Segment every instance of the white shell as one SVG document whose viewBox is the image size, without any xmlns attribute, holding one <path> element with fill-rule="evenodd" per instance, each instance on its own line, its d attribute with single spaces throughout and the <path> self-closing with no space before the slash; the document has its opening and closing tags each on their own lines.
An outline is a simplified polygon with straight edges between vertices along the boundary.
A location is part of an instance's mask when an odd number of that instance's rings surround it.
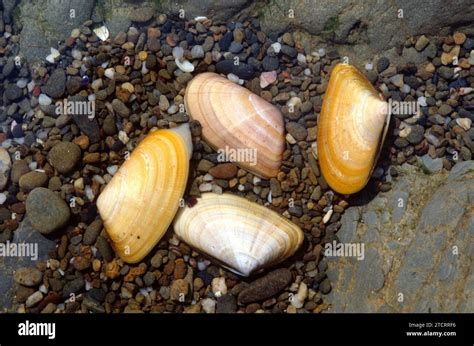
<svg viewBox="0 0 474 346">
<path fill-rule="evenodd" d="M 109 31 L 108 29 L 105 25 L 94 29 L 93 30 L 94 32 L 101 41 L 105 41 L 107 40 L 109 36 Z"/>
<path fill-rule="evenodd" d="M 204 193 L 193 207 L 185 207 L 178 214 L 174 222 L 174 231 L 179 237 L 190 245 L 220 261 L 228 269 L 242 276 L 248 276 L 259 269 L 278 263 L 293 255 L 301 244 L 304 238 L 303 233 L 299 227 L 275 212 L 241 197 L 229 194 Z"/>
<path fill-rule="evenodd" d="M 185 60 L 181 62 L 180 59 L 175 59 L 175 62 L 177 66 L 181 71 L 186 72 L 193 72 L 194 70 L 194 65 L 187 60 Z"/>
</svg>

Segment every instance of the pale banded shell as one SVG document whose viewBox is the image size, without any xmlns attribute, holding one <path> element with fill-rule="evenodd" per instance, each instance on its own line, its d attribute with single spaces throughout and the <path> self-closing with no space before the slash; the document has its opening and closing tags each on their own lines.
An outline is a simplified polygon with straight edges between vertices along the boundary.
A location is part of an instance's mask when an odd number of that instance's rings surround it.
<svg viewBox="0 0 474 346">
<path fill-rule="evenodd" d="M 180 210 L 174 222 L 174 231 L 180 238 L 193 247 L 220 261 L 227 268 L 240 275 L 247 276 L 260 269 L 280 262 L 294 254 L 303 241 L 303 233 L 299 227 L 275 212 L 241 197 L 227 194 L 204 193 L 193 207 L 186 207 Z"/>
<path fill-rule="evenodd" d="M 216 150 L 225 150 L 227 158 L 235 162 L 243 168 L 263 177 L 275 177 L 279 170 L 285 145 L 283 116 L 276 107 L 248 90 L 214 73 L 202 73 L 193 78 L 188 84 L 185 95 L 185 102 L 186 108 L 192 118 L 199 121 L 202 127 L 202 135 L 207 143 Z"/>
<path fill-rule="evenodd" d="M 143 259 L 162 237 L 167 230 L 179 207 L 181 199 L 185 190 L 189 168 L 189 162 L 192 152 L 192 144 L 189 126 L 186 124 L 172 130 L 158 130 L 147 135 L 139 144 L 110 181 L 100 195 L 97 202 L 97 206 L 104 223 L 105 228 L 116 251 L 124 261 L 134 263 Z"/>
<path fill-rule="evenodd" d="M 359 191 L 365 186 L 370 177 L 385 137 L 389 122 L 388 104 L 381 97 L 363 74 L 354 67 L 347 64 L 339 64 L 334 67 L 324 96 L 322 109 L 318 119 L 317 142 L 317 153 L 322 174 L 331 188 L 340 193 L 351 194 Z"/>
</svg>

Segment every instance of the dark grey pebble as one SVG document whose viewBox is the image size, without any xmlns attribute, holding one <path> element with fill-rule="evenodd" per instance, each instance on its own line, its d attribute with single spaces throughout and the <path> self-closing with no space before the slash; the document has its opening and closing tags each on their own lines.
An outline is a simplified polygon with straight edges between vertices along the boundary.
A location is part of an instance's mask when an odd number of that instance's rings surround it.
<svg viewBox="0 0 474 346">
<path fill-rule="evenodd" d="M 216 69 L 218 73 L 222 73 L 228 75 L 226 74 L 232 73 L 242 79 L 248 80 L 253 78 L 255 73 L 253 67 L 245 63 L 241 62 L 237 65 L 234 64 L 234 60 L 224 60 L 216 63 Z"/>
</svg>

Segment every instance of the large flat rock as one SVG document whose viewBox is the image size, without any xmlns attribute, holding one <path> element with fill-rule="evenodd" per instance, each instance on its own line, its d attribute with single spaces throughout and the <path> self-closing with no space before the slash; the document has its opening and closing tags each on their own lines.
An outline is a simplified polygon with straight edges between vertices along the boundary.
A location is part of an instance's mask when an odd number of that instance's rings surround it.
<svg viewBox="0 0 474 346">
<path fill-rule="evenodd" d="M 474 160 L 456 164 L 449 174 L 426 175 L 418 170 L 406 172 L 395 182 L 391 191 L 378 195 L 365 206 L 349 208 L 341 218 L 342 226 L 338 233 L 339 240 L 343 243 L 364 243 L 365 256 L 363 260 L 358 260 L 354 257 L 333 257 L 328 259 L 329 268 L 328 275 L 333 285 L 332 291 L 327 297 L 331 306 L 330 312 L 473 312 L 474 304 Z"/>
</svg>

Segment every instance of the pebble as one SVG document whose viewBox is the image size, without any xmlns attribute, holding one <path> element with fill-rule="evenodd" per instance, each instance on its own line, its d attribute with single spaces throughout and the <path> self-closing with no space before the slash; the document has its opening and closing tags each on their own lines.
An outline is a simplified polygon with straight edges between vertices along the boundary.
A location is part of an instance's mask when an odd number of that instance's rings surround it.
<svg viewBox="0 0 474 346">
<path fill-rule="evenodd" d="M 39 186 L 30 192 L 26 200 L 26 212 L 33 227 L 41 233 L 45 234 L 49 234 L 65 225 L 68 221 L 70 217 L 70 211 L 68 205 L 60 197 L 50 190 Z"/>
<path fill-rule="evenodd" d="M 193 59 L 199 59 L 204 57 L 204 50 L 202 46 L 200 45 L 195 45 L 191 50 L 191 55 Z"/>
<path fill-rule="evenodd" d="M 472 120 L 468 118 L 457 118 L 456 121 L 457 124 L 466 131 L 467 131 L 471 128 L 472 124 Z"/>
<path fill-rule="evenodd" d="M 211 283 L 212 291 L 216 297 L 220 297 L 227 294 L 227 287 L 226 282 L 224 277 L 217 277 L 213 279 Z"/>
<path fill-rule="evenodd" d="M 443 160 L 440 158 L 433 159 L 427 154 L 419 158 L 419 159 L 424 172 L 428 174 L 436 173 L 441 171 L 443 167 Z"/>
<path fill-rule="evenodd" d="M 68 282 L 64 285 L 63 290 L 62 298 L 66 299 L 70 299 L 72 294 L 76 295 L 85 288 L 85 281 L 83 277 L 78 277 Z"/>
<path fill-rule="evenodd" d="M 121 101 L 118 99 L 114 99 L 112 102 L 112 106 L 115 112 L 119 113 L 117 114 L 124 118 L 128 118 L 130 115 L 130 111 L 126 105 Z"/>
<path fill-rule="evenodd" d="M 114 79 L 115 75 L 115 70 L 112 66 L 111 68 L 107 68 L 104 73 L 104 76 L 110 79 Z"/>
<path fill-rule="evenodd" d="M 102 223 L 101 219 L 98 219 L 94 221 L 86 228 L 83 238 L 83 243 L 86 245 L 91 245 L 95 243 L 102 229 Z"/>
<path fill-rule="evenodd" d="M 177 46 L 173 48 L 172 53 L 172 54 L 175 59 L 181 59 L 182 56 L 183 58 L 184 53 L 184 49 L 182 48 L 183 47 Z"/>
<path fill-rule="evenodd" d="M 305 140 L 308 134 L 307 129 L 303 126 L 298 123 L 294 122 L 290 122 L 286 124 L 286 128 L 287 132 L 291 134 L 291 136 L 297 140 L 297 141 L 301 141 Z"/>
<path fill-rule="evenodd" d="M 129 17 L 129 18 L 132 22 L 143 23 L 147 22 L 153 18 L 154 14 L 154 10 L 152 7 L 146 6 L 145 7 L 139 6 L 130 12 Z"/>
<path fill-rule="evenodd" d="M 267 71 L 269 72 L 265 72 L 261 73 L 260 78 L 260 86 L 261 88 L 265 88 L 269 85 L 273 84 L 276 81 L 277 77 L 277 72 L 275 71 Z"/>
<path fill-rule="evenodd" d="M 216 64 L 216 71 L 223 74 L 228 75 L 230 72 L 242 79 L 248 80 L 253 78 L 255 72 L 252 66 L 248 64 L 241 62 L 237 65 L 234 64 L 233 60 L 222 60 Z"/>
<path fill-rule="evenodd" d="M 264 71 L 273 71 L 278 70 L 279 66 L 279 60 L 277 57 L 266 55 L 262 62 L 262 68 L 263 66 Z"/>
<path fill-rule="evenodd" d="M 66 75 L 64 69 L 59 68 L 53 71 L 46 84 L 42 87 L 42 91 L 50 97 L 54 99 L 57 99 L 63 96 L 66 86 Z"/>
<path fill-rule="evenodd" d="M 229 50 L 229 52 L 236 54 L 240 53 L 243 49 L 243 45 L 237 42 L 233 41 L 230 46 L 228 50 Z"/>
<path fill-rule="evenodd" d="M 8 100 L 13 101 L 20 99 L 23 95 L 23 91 L 19 87 L 14 84 L 7 84 L 6 88 L 5 89 L 4 94 Z"/>
<path fill-rule="evenodd" d="M 407 141 L 412 144 L 417 144 L 421 142 L 423 140 L 424 136 L 424 132 L 425 130 L 423 126 L 419 125 L 415 125 L 410 128 L 410 132 L 409 133 L 406 137 Z"/>
<path fill-rule="evenodd" d="M 11 167 L 11 181 L 14 183 L 19 183 L 19 180 L 21 176 L 25 174 L 30 170 L 26 161 L 24 160 L 18 160 L 14 161 Z"/>
<path fill-rule="evenodd" d="M 29 287 L 35 287 L 42 283 L 43 277 L 43 276 L 42 272 L 37 269 L 33 267 L 29 267 L 25 268 L 20 268 L 16 270 L 13 277 L 15 282 L 21 285 Z"/>
<path fill-rule="evenodd" d="M 72 171 L 81 158 L 81 150 L 79 146 L 71 142 L 60 142 L 53 147 L 48 154 L 47 158 L 49 162 L 59 173 L 66 174 Z"/>
<path fill-rule="evenodd" d="M 394 85 L 399 88 L 403 87 L 404 83 L 403 76 L 402 74 L 397 74 L 391 77 L 390 78 L 390 82 Z"/>
<path fill-rule="evenodd" d="M 424 50 L 429 43 L 429 39 L 424 35 L 421 35 L 417 40 L 415 44 L 415 49 L 418 51 L 420 51 Z"/>
<path fill-rule="evenodd" d="M 217 164 L 219 165 L 212 167 L 207 171 L 214 177 L 220 179 L 230 179 L 236 176 L 238 169 L 234 164 L 230 163 L 225 163 L 221 164 Z"/>
<path fill-rule="evenodd" d="M 48 179 L 47 175 L 43 172 L 31 171 L 21 176 L 19 181 L 19 185 L 21 189 L 28 192 L 32 190 L 37 187 L 42 187 L 47 185 Z"/>
<path fill-rule="evenodd" d="M 389 58 L 383 57 L 378 60 L 377 61 L 377 72 L 380 73 L 386 70 L 390 65 L 390 60 L 387 59 Z"/>
<path fill-rule="evenodd" d="M 97 249 L 103 258 L 108 262 L 112 261 L 115 255 L 113 250 L 106 238 L 102 237 L 104 236 L 99 236 L 97 240 L 95 245 Z"/>
<path fill-rule="evenodd" d="M 174 280 L 170 288 L 170 296 L 171 300 L 175 301 L 184 302 L 184 300 L 187 296 L 189 292 L 189 285 L 187 281 L 183 279 L 176 279 L 178 280 Z"/>
<path fill-rule="evenodd" d="M 235 313 L 237 310 L 237 304 L 236 299 L 233 295 L 227 294 L 226 294 L 217 298 L 216 311 L 216 313 L 225 313 L 223 314 Z"/>
<path fill-rule="evenodd" d="M 29 296 L 25 303 L 26 307 L 32 307 L 39 303 L 43 298 L 43 294 L 39 291 L 37 291 L 30 296 Z"/>
<path fill-rule="evenodd" d="M 201 304 L 203 311 L 210 314 L 215 313 L 216 309 L 216 301 L 210 298 L 206 298 L 201 301 Z"/>
<path fill-rule="evenodd" d="M 264 276 L 250 283 L 250 285 L 239 293 L 238 298 L 239 303 L 246 304 L 265 300 L 277 294 L 282 290 L 289 285 L 292 279 L 292 275 L 290 271 L 285 268 L 281 268 L 270 272 Z"/>
<path fill-rule="evenodd" d="M 47 106 L 51 104 L 52 102 L 51 98 L 50 98 L 45 94 L 40 94 L 38 100 L 39 104 L 43 106 Z"/>
<path fill-rule="evenodd" d="M 0 148 L 0 191 L 4 189 L 6 187 L 11 167 L 12 167 L 11 160 L 10 156 L 7 150 L 1 147 Z"/>
</svg>

